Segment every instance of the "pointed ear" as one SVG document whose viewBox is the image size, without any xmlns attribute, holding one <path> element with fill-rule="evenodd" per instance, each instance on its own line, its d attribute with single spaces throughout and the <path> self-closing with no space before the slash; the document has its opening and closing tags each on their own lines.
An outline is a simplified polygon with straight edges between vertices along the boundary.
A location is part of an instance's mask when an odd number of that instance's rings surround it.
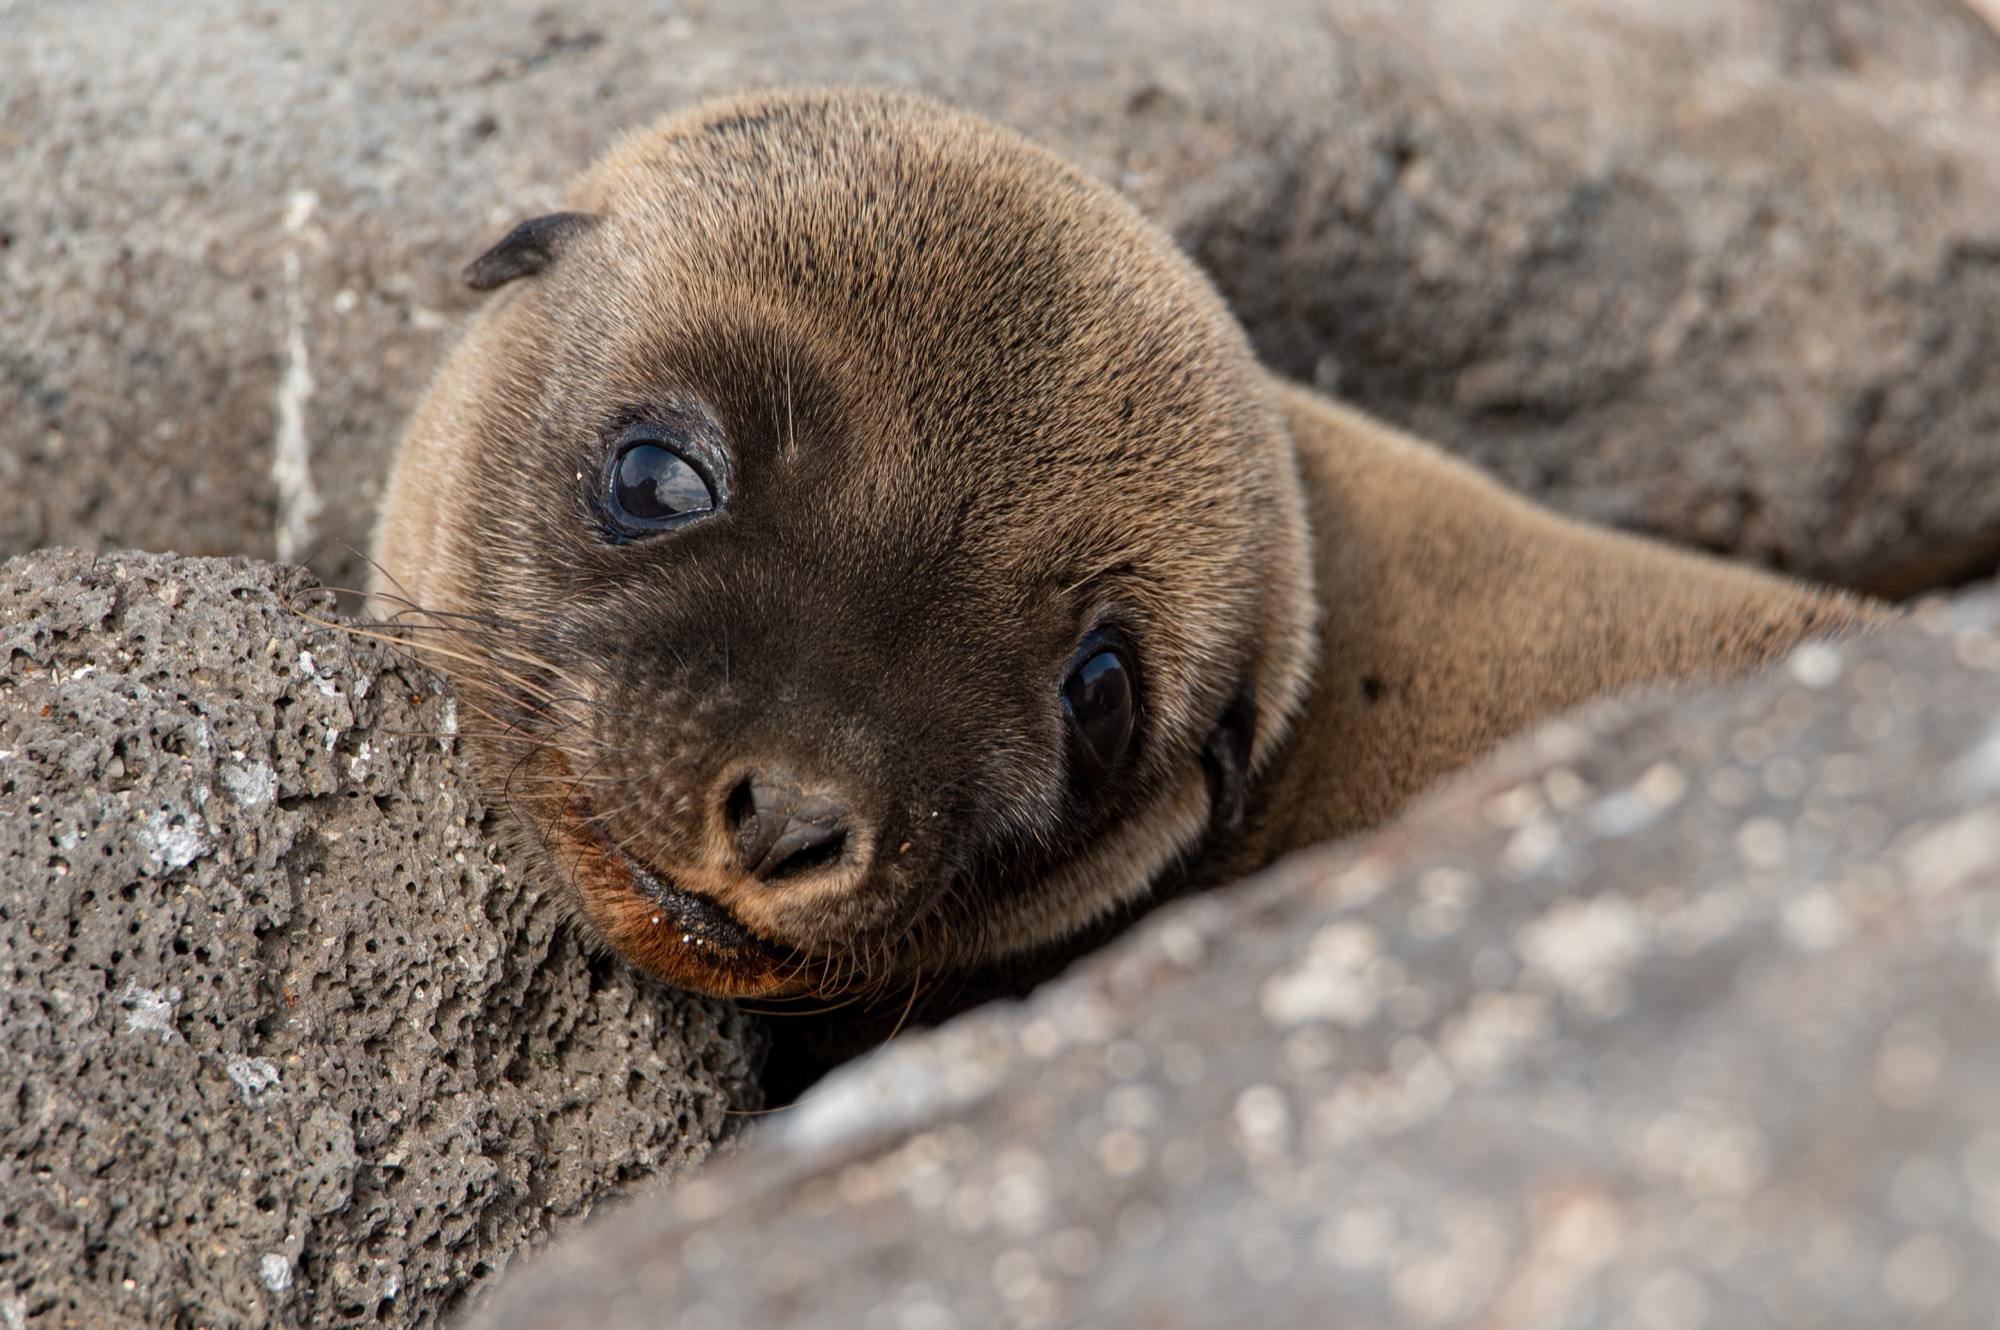
<svg viewBox="0 0 2000 1330">
<path fill-rule="evenodd" d="M 474 291 L 487 291 L 520 277 L 540 272 L 559 255 L 572 238 L 594 226 L 598 219 L 595 215 L 584 213 L 556 213 L 523 221 L 498 243 L 475 260 L 464 270 L 463 279 Z"/>
<path fill-rule="evenodd" d="M 1236 833 L 1244 828 L 1249 803 L 1248 769 L 1257 726 L 1257 710 L 1254 682 L 1247 677 L 1205 741 L 1202 758 L 1211 800 L 1210 833 Z"/>
</svg>

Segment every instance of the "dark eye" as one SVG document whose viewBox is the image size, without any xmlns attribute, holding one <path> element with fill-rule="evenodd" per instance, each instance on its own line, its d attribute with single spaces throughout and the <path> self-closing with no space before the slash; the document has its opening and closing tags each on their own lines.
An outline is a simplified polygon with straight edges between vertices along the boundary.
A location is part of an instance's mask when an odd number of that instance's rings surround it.
<svg viewBox="0 0 2000 1330">
<path fill-rule="evenodd" d="M 1077 737 L 1081 772 L 1094 778 L 1116 766 L 1130 745 L 1135 719 L 1135 692 L 1132 672 L 1124 654 L 1118 649 L 1108 647 L 1087 653 L 1063 684 L 1063 697 L 1073 731 Z"/>
<path fill-rule="evenodd" d="M 642 531 L 667 528 L 715 511 L 715 496 L 707 479 L 686 458 L 657 441 L 639 441 L 627 445 L 613 459 L 609 499 L 615 516 L 623 526 Z"/>
</svg>

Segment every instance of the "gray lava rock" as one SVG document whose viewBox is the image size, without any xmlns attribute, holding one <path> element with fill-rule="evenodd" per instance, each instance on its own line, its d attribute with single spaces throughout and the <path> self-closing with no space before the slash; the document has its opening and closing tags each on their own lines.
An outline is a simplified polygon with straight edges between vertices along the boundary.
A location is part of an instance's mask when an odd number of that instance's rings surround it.
<svg viewBox="0 0 2000 1330">
<path fill-rule="evenodd" d="M 1516 484 L 1576 512 L 1837 579 L 1899 591 L 1950 580 L 2000 557 L 2000 38 L 1959 0 L 1605 0 L 1556 23 L 1540 0 L 1143 2 L 845 0 L 839 4 L 501 0 L 469 10 L 443 0 L 199 0 L 4 0 L 0 19 L 0 401 L 0 551 L 58 542 L 305 556 L 330 580 L 355 586 L 390 442 L 455 325 L 474 303 L 456 273 L 516 219 L 555 206 L 561 184 L 622 131 L 704 96 L 770 83 L 862 82 L 923 90 L 1012 122 L 1133 195 L 1215 274 L 1270 361 L 1473 456 Z"/>
<path fill-rule="evenodd" d="M 316 621 L 332 601 L 305 573 L 253 563 L 51 550 L 0 567 L 0 1327 L 429 1325 L 552 1229 L 655 1173 L 678 1174 L 707 1155 L 754 1092 L 755 1035 L 731 1008 L 666 990 L 579 950 L 555 900 L 510 878 L 481 845 L 481 806 L 454 755 L 453 703 L 432 675 L 380 644 Z"/>
<path fill-rule="evenodd" d="M 1932 604 L 1878 640 L 1803 649 L 1774 676 L 1726 690 L 1608 703 L 1542 729 L 1369 840 L 1291 860 L 1246 886 L 1165 911 L 1023 1004 L 979 1011 L 837 1074 L 728 1165 L 566 1240 L 505 1283 L 475 1327 L 1076 1326 L 1105 1327 L 1986 1327 L 2000 1294 L 2000 597 Z"/>
</svg>

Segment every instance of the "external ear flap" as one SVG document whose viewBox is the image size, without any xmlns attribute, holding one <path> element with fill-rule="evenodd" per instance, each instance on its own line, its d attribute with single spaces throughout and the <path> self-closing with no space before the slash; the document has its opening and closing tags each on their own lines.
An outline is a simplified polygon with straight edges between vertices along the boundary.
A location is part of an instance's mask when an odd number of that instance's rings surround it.
<svg viewBox="0 0 2000 1330">
<path fill-rule="evenodd" d="M 1245 826 L 1249 796 L 1248 769 L 1258 720 L 1254 683 L 1247 677 L 1207 738 L 1203 752 L 1203 763 L 1211 799 L 1211 832 L 1236 833 Z"/>
<path fill-rule="evenodd" d="M 521 277 L 539 273 L 560 254 L 571 238 L 596 224 L 597 216 L 585 213 L 556 213 L 523 221 L 498 243 L 475 260 L 464 270 L 463 279 L 474 290 L 487 291 Z"/>
</svg>

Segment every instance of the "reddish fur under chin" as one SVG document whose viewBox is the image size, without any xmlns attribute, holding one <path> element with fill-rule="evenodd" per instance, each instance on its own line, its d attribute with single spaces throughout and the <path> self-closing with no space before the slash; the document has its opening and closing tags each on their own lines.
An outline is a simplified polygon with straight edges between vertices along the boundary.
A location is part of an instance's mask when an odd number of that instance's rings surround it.
<svg viewBox="0 0 2000 1330">
<path fill-rule="evenodd" d="M 694 991 L 732 998 L 795 996 L 819 988 L 818 968 L 810 959 L 758 938 L 700 895 L 684 891 L 633 861 L 591 817 L 589 807 L 579 795 L 541 799 L 536 814 L 544 829 L 548 854 L 564 866 L 583 911 L 608 944 L 633 965 L 666 982 Z M 566 769 L 559 755 L 545 755 L 559 789 Z"/>
</svg>

